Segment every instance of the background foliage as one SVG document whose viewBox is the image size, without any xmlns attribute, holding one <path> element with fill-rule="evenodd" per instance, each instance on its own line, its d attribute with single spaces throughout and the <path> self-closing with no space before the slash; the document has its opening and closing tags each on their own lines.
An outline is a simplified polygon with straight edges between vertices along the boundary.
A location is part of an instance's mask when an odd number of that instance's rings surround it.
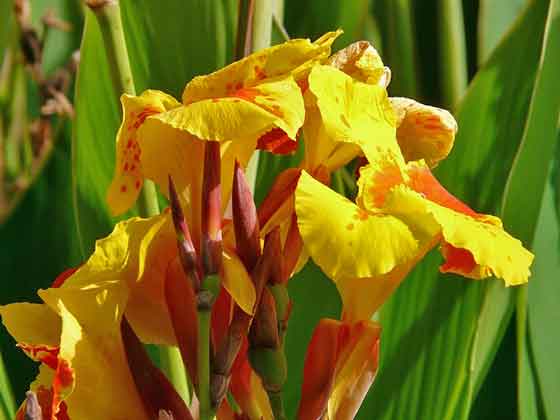
<svg viewBox="0 0 560 420">
<path fill-rule="evenodd" d="M 408 96 L 433 105 L 451 108 L 461 127 L 452 154 L 436 171 L 444 186 L 478 210 L 501 215 L 506 227 L 537 254 L 529 287 L 506 290 L 499 281 L 475 282 L 436 273 L 440 258 L 435 252 L 419 265 L 379 314 L 383 326 L 381 367 L 377 379 L 358 416 L 362 419 L 560 419 L 560 344 L 558 300 L 560 296 L 560 208 L 558 125 L 560 90 L 555 73 L 560 66 L 560 8 L 558 0 L 348 0 L 288 0 L 277 3 L 277 17 L 291 37 L 316 37 L 339 26 L 345 30 L 335 49 L 359 39 L 369 39 L 378 49 L 394 74 L 389 94 Z M 0 98 L 0 211 L 17 192 L 22 199 L 0 225 L 0 304 L 21 300 L 36 300 L 35 289 L 48 286 L 59 271 L 79 263 L 91 250 L 95 239 L 108 233 L 115 221 L 110 217 L 104 199 L 113 170 L 114 138 L 121 112 L 111 86 L 96 19 L 76 0 L 33 0 L 33 25 L 40 27 L 40 19 L 49 8 L 73 26 L 69 32 L 50 29 L 45 38 L 42 66 L 47 74 L 56 71 L 81 44 L 81 61 L 72 96 L 77 116 L 72 120 L 57 119 L 52 151 L 36 171 L 33 157 L 24 158 L 30 139 L 26 130 L 14 131 L 15 124 L 26 125 L 39 115 L 37 90 L 23 66 L 11 0 L 0 1 Z M 136 89 L 159 88 L 178 96 L 186 81 L 196 74 L 207 73 L 232 60 L 237 10 L 236 0 L 121 0 L 123 20 Z M 290 375 L 286 390 L 288 418 L 293 418 L 298 403 L 304 354 L 314 326 L 320 317 L 340 315 L 340 302 L 333 284 L 311 263 L 289 285 L 294 304 L 287 341 Z M 0 416 L 10 417 L 34 374 L 34 365 L 19 353 L 5 331 L 0 330 L 0 342 L 5 371 L 0 367 Z M 298 158 L 276 159 L 262 153 L 257 178 L 257 199 L 261 198 L 276 174 Z M 7 56 L 13 57 L 10 73 L 5 71 Z M 279 28 L 274 28 L 273 41 L 281 42 Z"/>
</svg>

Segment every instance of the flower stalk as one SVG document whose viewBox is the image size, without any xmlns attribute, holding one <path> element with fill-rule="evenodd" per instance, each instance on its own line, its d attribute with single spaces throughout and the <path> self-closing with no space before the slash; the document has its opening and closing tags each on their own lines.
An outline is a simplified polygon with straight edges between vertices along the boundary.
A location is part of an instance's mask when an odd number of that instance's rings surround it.
<svg viewBox="0 0 560 420">
<path fill-rule="evenodd" d="M 100 28 L 104 44 L 114 91 L 117 96 L 125 93 L 134 95 L 136 92 L 125 38 L 122 24 L 119 1 L 115 0 L 88 0 L 86 3 L 95 14 Z M 138 204 L 138 211 L 141 217 L 146 217 L 156 215 L 160 212 L 156 189 L 154 183 L 147 179 L 144 183 Z"/>
</svg>

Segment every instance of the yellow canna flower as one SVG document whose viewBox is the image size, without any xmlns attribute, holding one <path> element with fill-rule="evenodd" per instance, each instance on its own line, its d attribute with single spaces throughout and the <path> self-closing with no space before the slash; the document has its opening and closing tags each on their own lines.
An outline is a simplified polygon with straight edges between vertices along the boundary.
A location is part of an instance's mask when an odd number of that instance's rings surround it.
<svg viewBox="0 0 560 420">
<path fill-rule="evenodd" d="M 124 315 L 143 343 L 177 345 L 174 329 L 175 325 L 166 300 L 167 291 L 179 291 L 184 302 L 181 317 L 196 312 L 194 297 L 190 302 L 184 288 L 189 283 L 184 274 L 178 257 L 177 240 L 170 213 L 166 212 L 148 219 L 132 218 L 117 224 L 112 234 L 97 242 L 95 252 L 84 265 L 67 276 L 60 277 L 51 288 L 37 292 L 45 304 L 14 303 L 0 308 L 3 323 L 25 352 L 35 360 L 42 362 L 40 374 L 31 387 L 42 398 L 50 398 L 53 410 L 66 410 L 71 419 L 90 418 L 91 413 L 98 413 L 99 417 L 110 419 L 132 418 L 139 419 L 147 418 L 127 364 L 121 334 L 121 321 Z M 254 286 L 242 263 L 227 243 L 223 252 L 223 285 L 242 310 L 252 313 L 255 302 Z M 190 373 L 196 371 L 196 360 L 191 359 L 196 353 L 196 340 L 190 340 L 191 351 L 182 351 Z"/>
<path fill-rule="evenodd" d="M 290 169 L 280 174 L 258 212 L 263 234 L 280 225 L 285 237 L 292 226 L 292 217 L 294 210 L 293 194 L 300 173 L 303 169 L 327 186 L 330 182 L 330 174 L 355 158 L 364 154 L 371 160 L 380 153 L 391 155 L 392 159 L 402 162 L 423 159 L 433 167 L 450 152 L 457 129 L 457 124 L 451 114 L 444 110 L 424 105 L 407 98 L 388 98 L 386 89 L 391 79 L 391 72 L 383 63 L 377 51 L 365 40 L 353 44 L 331 56 L 324 65 L 316 65 L 309 73 L 304 91 L 305 110 L 306 114 L 303 129 L 305 141 L 304 156 L 298 170 Z M 303 266 L 307 258 L 305 250 L 301 250 L 301 256 L 296 268 Z"/>
<path fill-rule="evenodd" d="M 349 319 L 369 319 L 400 283 L 416 263 L 432 248 L 439 243 L 445 262 L 439 269 L 443 272 L 452 272 L 476 279 L 495 276 L 503 279 L 507 286 L 525 283 L 528 279 L 533 256 L 520 242 L 505 232 L 498 218 L 477 213 L 449 193 L 439 184 L 423 161 L 404 164 L 380 153 L 375 161 L 360 170 L 359 193 L 356 204 L 337 194 L 304 172 L 299 179 L 295 202 L 298 224 L 306 249 L 315 261 L 336 283 L 344 304 L 344 318 Z"/>
<path fill-rule="evenodd" d="M 260 51 L 206 76 L 197 76 L 186 85 L 181 103 L 165 93 L 149 90 L 138 96 L 124 95 L 121 99 L 124 117 L 117 136 L 117 158 L 114 177 L 108 192 L 109 207 L 114 214 L 121 214 L 134 204 L 145 178 L 153 179 L 164 193 L 168 191 L 167 179 L 171 174 L 180 195 L 188 189 L 192 196 L 199 197 L 204 141 L 219 141 L 222 146 L 222 202 L 226 207 L 231 189 L 231 180 L 235 159 L 244 166 L 257 146 L 274 151 L 286 142 L 295 144 L 296 135 L 304 120 L 304 105 L 300 88 L 297 83 L 304 78 L 314 64 L 326 59 L 330 52 L 330 46 L 340 32 L 330 32 L 313 43 L 308 40 L 298 39 Z M 199 214 L 194 202 L 191 206 L 194 215 Z"/>
</svg>

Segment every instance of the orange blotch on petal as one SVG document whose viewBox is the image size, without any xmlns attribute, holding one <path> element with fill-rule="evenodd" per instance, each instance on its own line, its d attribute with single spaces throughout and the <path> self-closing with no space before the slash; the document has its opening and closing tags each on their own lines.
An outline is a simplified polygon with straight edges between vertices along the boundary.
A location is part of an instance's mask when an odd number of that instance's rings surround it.
<svg viewBox="0 0 560 420">
<path fill-rule="evenodd" d="M 446 190 L 437 180 L 428 168 L 424 167 L 413 166 L 407 170 L 411 180 L 407 183 L 413 190 L 422 194 L 431 201 L 445 207 L 470 216 L 475 217 L 479 216 L 477 213 Z"/>
<path fill-rule="evenodd" d="M 297 150 L 298 144 L 297 140 L 295 141 L 289 138 L 285 132 L 279 128 L 274 128 L 259 138 L 257 145 L 257 148 L 261 150 L 265 150 L 275 154 L 284 155 L 293 153 Z"/>
<path fill-rule="evenodd" d="M 446 273 L 469 274 L 478 266 L 471 252 L 465 249 L 455 247 L 448 243 L 444 243 L 441 248 L 441 251 L 445 258 L 445 261 L 440 268 L 440 272 Z"/>
<path fill-rule="evenodd" d="M 60 350 L 59 346 L 35 345 L 31 345 L 24 343 L 18 343 L 17 347 L 21 348 L 30 358 L 34 360 L 42 363 L 54 370 L 56 370 L 58 365 L 58 355 Z"/>
</svg>

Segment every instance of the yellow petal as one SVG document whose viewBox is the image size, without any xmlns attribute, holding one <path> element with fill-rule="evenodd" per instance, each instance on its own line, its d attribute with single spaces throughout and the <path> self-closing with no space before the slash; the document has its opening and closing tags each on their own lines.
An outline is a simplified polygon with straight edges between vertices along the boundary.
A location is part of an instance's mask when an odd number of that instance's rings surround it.
<svg viewBox="0 0 560 420">
<path fill-rule="evenodd" d="M 118 132 L 116 140 L 116 159 L 114 176 L 107 194 L 107 201 L 112 213 L 116 215 L 123 213 L 133 205 L 138 195 L 144 179 L 143 170 L 140 160 L 142 153 L 141 147 L 138 143 L 138 130 L 143 124 L 147 117 L 176 107 L 181 104 L 171 96 L 159 91 L 147 90 L 139 96 L 123 95 L 121 99 L 123 114 L 123 120 Z"/>
<path fill-rule="evenodd" d="M 342 300 L 343 310 L 342 318 L 346 321 L 355 321 L 367 319 L 371 319 L 374 314 L 387 300 L 397 288 L 416 264 L 424 257 L 426 253 L 436 245 L 439 238 L 435 237 L 433 241 L 423 243 L 414 257 L 407 261 L 397 266 L 388 273 L 370 278 L 349 278 L 340 280 L 336 285 Z"/>
<path fill-rule="evenodd" d="M 235 302 L 239 305 L 242 310 L 251 315 L 254 313 L 256 297 L 256 293 L 254 285 L 242 262 L 234 252 L 230 252 L 227 248 L 224 248 L 222 256 L 223 270 L 223 285 Z"/>
<path fill-rule="evenodd" d="M 316 63 L 326 59 L 330 54 L 330 48 L 335 39 L 343 32 L 341 31 L 327 33 L 313 43 L 306 39 L 296 39 L 257 52 L 239 61 L 233 63 L 209 75 L 195 77 L 187 85 L 183 93 L 183 102 L 187 104 L 205 99 L 227 96 L 235 90 L 256 85 L 266 79 L 292 74 L 296 80 L 304 77 L 311 66 Z"/>
<path fill-rule="evenodd" d="M 370 161 L 374 161 L 379 153 L 389 154 L 396 159 L 403 159 L 395 136 L 395 119 L 385 89 L 379 86 L 366 84 L 355 80 L 342 72 L 330 66 L 315 66 L 309 76 L 309 89 L 315 96 L 326 134 L 333 140 L 351 143 L 359 146 Z"/>
<path fill-rule="evenodd" d="M 335 282 L 345 278 L 372 277 L 389 272 L 396 266 L 410 260 L 417 252 L 417 243 L 407 226 L 397 218 L 387 215 L 369 213 L 330 189 L 303 172 L 298 183 L 295 201 L 299 229 L 306 249 L 314 260 Z"/>
<path fill-rule="evenodd" d="M 43 304 L 21 303 L 15 303 L 0 307 L 0 314 L 4 325 L 12 337 L 19 343 L 25 343 L 31 345 L 37 345 L 58 346 L 60 339 L 60 333 L 61 329 L 60 320 L 56 313 Z"/>
<path fill-rule="evenodd" d="M 490 216 L 480 216 L 475 218 L 439 205 L 423 197 L 418 193 L 400 185 L 388 196 L 385 210 L 406 222 L 415 234 L 431 237 L 441 234 L 444 242 L 444 254 L 448 251 L 445 246 L 450 245 L 457 250 L 463 250 L 472 256 L 473 261 L 469 268 L 465 269 L 465 264 L 447 271 L 455 271 L 468 277 L 481 278 L 492 275 L 503 279 L 508 286 L 521 284 L 527 282 L 530 272 L 529 268 L 534 256 L 522 246 L 521 242 L 511 236 L 503 230 L 500 223 Z"/>
<path fill-rule="evenodd" d="M 132 218 L 117 224 L 113 232 L 107 237 L 97 241 L 95 252 L 83 266 L 64 282 L 60 288 L 39 291 L 40 296 L 54 306 L 57 299 L 63 299 L 65 306 L 79 321 L 81 325 L 102 329 L 104 325 L 112 323 L 126 310 L 127 317 L 142 340 L 146 342 L 169 344 L 176 344 L 164 297 L 164 283 L 168 265 L 177 255 L 176 240 L 169 214 L 163 214 L 148 219 Z M 113 309 L 101 310 L 102 305 L 108 305 Z"/>
<path fill-rule="evenodd" d="M 424 159 L 430 167 L 434 167 L 449 154 L 453 146 L 455 135 L 457 131 L 457 124 L 453 116 L 447 111 L 439 108 L 428 106 L 407 98 L 389 98 L 394 109 L 397 120 L 397 139 L 406 160 L 410 161 Z"/>
<path fill-rule="evenodd" d="M 387 87 L 391 78 L 391 73 L 388 67 L 385 67 L 381 58 L 376 49 L 368 41 L 358 41 L 339 51 L 331 56 L 326 63 L 342 71 L 357 80 L 365 83 L 378 85 L 383 87 Z"/>
<path fill-rule="evenodd" d="M 256 140 L 264 134 L 274 128 L 281 128 L 290 138 L 294 139 L 304 120 L 304 106 L 300 89 L 292 77 L 288 76 L 263 83 L 256 86 L 237 90 L 230 96 L 200 100 L 164 113 L 152 116 L 151 119 L 156 119 L 176 129 L 182 130 L 198 139 L 216 141 L 247 141 Z"/>
</svg>

